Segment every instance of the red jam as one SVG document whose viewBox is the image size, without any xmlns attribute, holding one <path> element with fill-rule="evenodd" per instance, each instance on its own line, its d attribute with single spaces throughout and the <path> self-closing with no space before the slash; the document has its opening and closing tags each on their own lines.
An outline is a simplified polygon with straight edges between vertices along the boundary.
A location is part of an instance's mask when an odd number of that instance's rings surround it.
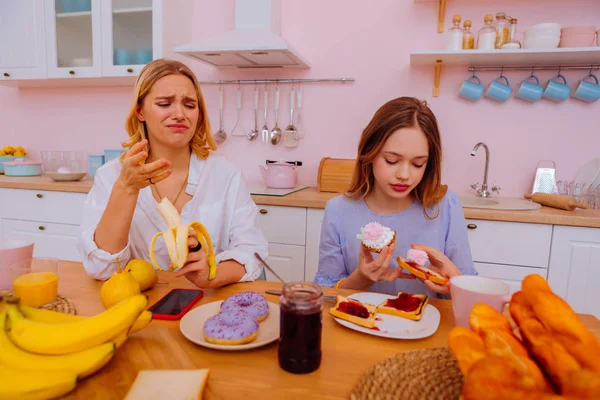
<svg viewBox="0 0 600 400">
<path fill-rule="evenodd" d="M 424 273 L 427 279 L 431 276 L 433 276 L 433 274 L 432 274 L 421 266 L 416 263 L 412 261 L 406 261 L 407 264 L 416 269 Z"/>
<path fill-rule="evenodd" d="M 365 319 L 369 318 L 370 314 L 367 308 L 360 303 L 347 301 L 339 302 L 337 309 L 341 312 L 359 317 L 360 318 L 365 318 Z"/>
<path fill-rule="evenodd" d="M 393 299 L 388 299 L 383 306 L 397 309 L 401 311 L 410 312 L 417 310 L 422 303 L 422 299 L 406 293 L 401 293 L 397 298 Z"/>
</svg>

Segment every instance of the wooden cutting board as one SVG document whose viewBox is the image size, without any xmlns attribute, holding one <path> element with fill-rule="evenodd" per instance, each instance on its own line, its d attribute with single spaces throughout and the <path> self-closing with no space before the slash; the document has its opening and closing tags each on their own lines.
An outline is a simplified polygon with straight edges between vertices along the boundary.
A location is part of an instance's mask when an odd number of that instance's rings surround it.
<svg viewBox="0 0 600 400">
<path fill-rule="evenodd" d="M 321 160 L 318 172 L 317 190 L 321 192 L 327 192 L 342 193 L 346 191 L 350 186 L 356 162 L 356 159 L 339 159 L 326 157 Z"/>
</svg>

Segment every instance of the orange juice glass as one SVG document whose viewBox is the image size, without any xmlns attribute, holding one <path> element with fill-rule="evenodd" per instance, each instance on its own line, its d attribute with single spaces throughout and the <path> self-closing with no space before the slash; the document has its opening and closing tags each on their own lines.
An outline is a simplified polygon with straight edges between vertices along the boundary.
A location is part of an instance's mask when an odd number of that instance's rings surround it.
<svg viewBox="0 0 600 400">
<path fill-rule="evenodd" d="M 48 306 L 56 300 L 58 289 L 58 280 L 59 260 L 55 258 L 35 258 L 16 262 L 10 266 L 10 271 L 15 295 L 20 298 L 21 302 L 26 305 L 36 307 Z"/>
</svg>

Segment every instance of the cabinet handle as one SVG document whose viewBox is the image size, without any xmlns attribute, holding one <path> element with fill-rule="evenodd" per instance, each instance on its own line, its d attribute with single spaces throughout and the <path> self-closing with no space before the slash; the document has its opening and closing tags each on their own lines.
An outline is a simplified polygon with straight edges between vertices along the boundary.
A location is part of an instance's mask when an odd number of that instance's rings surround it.
<svg viewBox="0 0 600 400">
<path fill-rule="evenodd" d="M 74 70 L 70 70 L 69 73 L 69 74 L 74 75 L 75 75 L 75 71 Z"/>
<path fill-rule="evenodd" d="M 264 209 L 260 209 L 260 210 L 259 212 L 264 215 L 265 214 L 269 213 L 268 212 L 268 210 Z"/>
<path fill-rule="evenodd" d="M 42 197 L 43 199 L 43 194 L 38 193 L 37 195 L 36 193 L 36 197 L 41 199 Z"/>
<path fill-rule="evenodd" d="M 477 228 L 477 225 L 475 224 L 468 224 L 467 227 L 468 229 L 472 229 L 473 230 Z"/>
<path fill-rule="evenodd" d="M 42 231 L 46 230 L 45 229 L 45 227 L 43 226 L 39 226 L 38 229 Z"/>
<path fill-rule="evenodd" d="M 127 71 L 128 73 L 132 73 L 133 71 L 133 69 L 132 68 L 128 68 Z"/>
<path fill-rule="evenodd" d="M 10 77 L 10 74 L 5 72 L 3 75 L 6 77 Z"/>
</svg>

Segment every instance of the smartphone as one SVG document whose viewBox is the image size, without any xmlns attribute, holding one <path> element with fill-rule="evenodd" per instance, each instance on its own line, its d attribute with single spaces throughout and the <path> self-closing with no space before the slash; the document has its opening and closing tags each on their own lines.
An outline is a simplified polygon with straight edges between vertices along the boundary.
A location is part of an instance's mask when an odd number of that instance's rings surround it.
<svg viewBox="0 0 600 400">
<path fill-rule="evenodd" d="M 150 307 L 148 310 L 152 312 L 154 319 L 177 320 L 187 313 L 195 303 L 199 301 L 203 296 L 203 291 L 198 289 L 172 289 L 172 290 Z"/>
</svg>

